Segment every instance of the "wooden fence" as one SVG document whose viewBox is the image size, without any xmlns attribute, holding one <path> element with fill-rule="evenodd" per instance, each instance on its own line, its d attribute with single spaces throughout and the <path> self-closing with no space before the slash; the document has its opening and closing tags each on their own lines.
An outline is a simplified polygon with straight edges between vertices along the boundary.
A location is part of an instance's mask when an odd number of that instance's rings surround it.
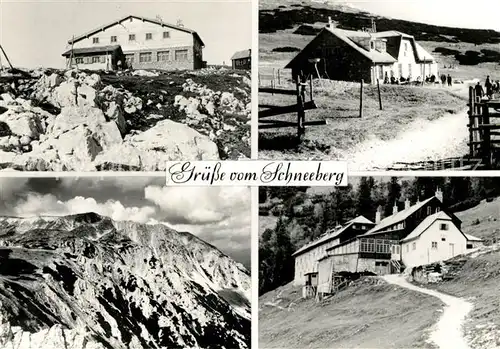
<svg viewBox="0 0 500 349">
<path fill-rule="evenodd" d="M 474 87 L 470 86 L 469 91 L 468 115 L 469 119 L 468 127 L 469 131 L 469 140 L 468 144 L 469 148 L 470 156 L 481 159 L 485 168 L 490 169 L 497 159 L 500 141 L 500 121 L 500 100 L 482 100 L 476 95 Z"/>
<path fill-rule="evenodd" d="M 259 86 L 265 86 L 273 88 L 276 87 L 289 85 L 293 83 L 292 75 L 291 74 L 291 70 L 287 70 L 276 68 L 263 68 L 259 69 L 258 78 Z"/>
<path fill-rule="evenodd" d="M 259 87 L 259 93 L 265 93 L 287 95 L 294 95 L 297 99 L 297 103 L 289 106 L 259 105 L 259 108 L 264 109 L 259 111 L 259 129 L 265 129 L 291 127 L 295 127 L 297 130 L 297 135 L 299 138 L 304 135 L 306 126 L 326 125 L 326 120 L 309 121 L 305 121 L 305 111 L 315 109 L 317 108 L 314 101 L 313 92 L 312 77 L 306 78 L 303 77 L 297 80 L 295 90 L 280 89 L 273 87 Z M 266 118 L 274 116 L 297 112 L 297 122 L 279 120 L 270 120 Z M 306 101 L 306 86 L 309 86 L 309 101 Z"/>
</svg>

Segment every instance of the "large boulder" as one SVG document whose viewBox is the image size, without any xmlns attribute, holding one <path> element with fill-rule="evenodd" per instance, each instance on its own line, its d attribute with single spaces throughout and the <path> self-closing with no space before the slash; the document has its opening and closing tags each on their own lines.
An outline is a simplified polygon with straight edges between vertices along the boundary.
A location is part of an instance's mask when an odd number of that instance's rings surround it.
<svg viewBox="0 0 500 349">
<path fill-rule="evenodd" d="M 58 87 L 54 89 L 51 100 L 54 104 L 60 107 L 83 106 L 89 106 L 93 107 L 96 106 L 96 90 L 92 87 L 88 85 L 82 84 L 79 80 L 73 79 L 62 82 Z"/>
<path fill-rule="evenodd" d="M 94 73 L 89 76 L 86 75 L 82 77 L 80 77 L 80 80 L 85 84 L 95 89 L 96 88 L 100 85 L 101 81 L 101 77 L 97 74 Z"/>
<path fill-rule="evenodd" d="M 97 170 L 102 171 L 146 171 L 141 165 L 141 156 L 143 152 L 132 145 L 127 143 L 120 145 L 115 145 L 97 155 L 94 164 Z"/>
<path fill-rule="evenodd" d="M 23 112 L 19 113 L 11 112 L 6 112 L 0 116 L 0 121 L 5 122 L 8 126 L 12 134 L 20 136 L 27 136 L 33 139 L 38 139 L 40 135 L 45 132 L 45 127 L 40 118 L 37 114 L 30 112 Z"/>
<path fill-rule="evenodd" d="M 0 99 L 4 101 L 6 105 L 14 104 L 15 100 L 14 96 L 10 93 L 3 93 L 1 94 L 0 95 Z"/>
<path fill-rule="evenodd" d="M 210 140 L 210 138 L 183 124 L 167 120 L 162 120 L 152 128 L 140 134 L 132 136 L 130 140 L 133 145 L 142 150 L 148 151 L 149 150 L 158 151 L 167 155 L 167 160 L 219 160 L 219 156 L 218 149 L 215 143 Z"/>
<path fill-rule="evenodd" d="M 86 125 L 90 127 L 102 123 L 106 123 L 106 118 L 103 112 L 99 109 L 94 107 L 86 106 L 74 106 L 70 107 L 65 107 L 61 109 L 61 113 L 56 117 L 51 128 L 50 125 L 48 131 L 57 135 L 58 134 L 65 131 L 70 130 L 80 125 Z"/>
<path fill-rule="evenodd" d="M 121 134 L 121 133 L 117 125 L 114 121 L 109 121 L 111 122 L 102 123 L 94 125 L 91 130 L 93 133 L 93 137 L 102 149 L 106 150 L 110 148 L 115 145 L 123 144 L 123 140 Z"/>
<path fill-rule="evenodd" d="M 78 169 L 81 169 L 92 162 L 102 149 L 98 142 L 94 139 L 92 131 L 82 125 L 60 135 L 57 139 L 48 140 L 58 152 L 60 157 L 67 161 L 67 160 L 71 159 L 71 163 L 81 164 Z"/>
<path fill-rule="evenodd" d="M 54 73 L 49 76 L 44 75 L 48 81 L 47 83 L 48 87 L 53 88 L 55 88 L 59 86 L 64 80 L 59 74 L 55 73 Z"/>
<path fill-rule="evenodd" d="M 121 134 L 125 134 L 127 125 L 120 106 L 114 101 L 110 102 L 105 112 L 106 116 L 111 120 L 115 122 L 118 127 Z"/>
</svg>

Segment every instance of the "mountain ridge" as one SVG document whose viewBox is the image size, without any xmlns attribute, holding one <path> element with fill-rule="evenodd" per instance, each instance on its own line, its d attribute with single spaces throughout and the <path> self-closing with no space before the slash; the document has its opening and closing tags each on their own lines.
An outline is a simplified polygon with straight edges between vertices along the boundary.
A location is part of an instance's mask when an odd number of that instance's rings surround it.
<svg viewBox="0 0 500 349">
<path fill-rule="evenodd" d="M 246 268 L 203 240 L 187 232 L 180 233 L 162 224 L 152 225 L 116 221 L 92 212 L 68 216 L 0 217 L 0 330 L 0 344 L 26 345 L 28 339 L 39 348 L 45 348 L 39 337 L 49 337 L 51 348 L 86 348 L 82 342 L 92 343 L 97 348 L 126 348 L 207 347 L 211 342 L 229 348 L 248 348 L 250 344 L 250 275 Z"/>
</svg>

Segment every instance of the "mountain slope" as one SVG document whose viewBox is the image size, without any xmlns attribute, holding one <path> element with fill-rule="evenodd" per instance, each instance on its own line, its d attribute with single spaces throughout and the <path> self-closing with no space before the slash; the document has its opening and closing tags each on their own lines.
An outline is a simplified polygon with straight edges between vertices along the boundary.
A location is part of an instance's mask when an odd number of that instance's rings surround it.
<svg viewBox="0 0 500 349">
<path fill-rule="evenodd" d="M 0 347 L 43 348 L 166 348 L 193 347 L 248 348 L 250 344 L 250 277 L 246 269 L 210 245 L 190 234 L 177 232 L 162 225 L 146 225 L 129 222 L 116 222 L 93 213 L 61 217 L 19 218 L 0 218 L 0 311 Z"/>
</svg>

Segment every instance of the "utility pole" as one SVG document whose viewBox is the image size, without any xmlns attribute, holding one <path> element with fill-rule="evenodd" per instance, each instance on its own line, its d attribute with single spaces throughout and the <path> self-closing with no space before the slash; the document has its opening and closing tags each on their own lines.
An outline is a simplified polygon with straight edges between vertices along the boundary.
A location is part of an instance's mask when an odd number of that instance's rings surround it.
<svg viewBox="0 0 500 349">
<path fill-rule="evenodd" d="M 6 53 L 1 45 L 0 44 L 0 48 L 8 63 L 11 69 L 14 69 L 7 55 L 6 54 Z"/>
</svg>

